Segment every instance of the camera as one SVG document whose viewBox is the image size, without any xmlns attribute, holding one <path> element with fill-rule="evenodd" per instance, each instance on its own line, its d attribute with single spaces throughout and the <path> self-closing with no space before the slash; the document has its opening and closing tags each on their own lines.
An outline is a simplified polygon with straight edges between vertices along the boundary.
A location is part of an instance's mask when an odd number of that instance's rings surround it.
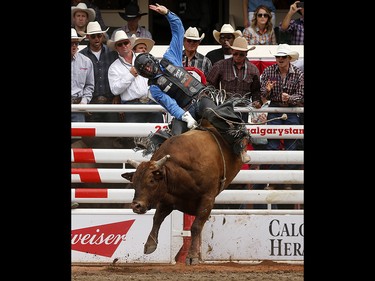
<svg viewBox="0 0 375 281">
<path fill-rule="evenodd" d="M 298 2 L 300 3 L 296 3 L 297 8 L 304 8 L 304 2 Z"/>
</svg>

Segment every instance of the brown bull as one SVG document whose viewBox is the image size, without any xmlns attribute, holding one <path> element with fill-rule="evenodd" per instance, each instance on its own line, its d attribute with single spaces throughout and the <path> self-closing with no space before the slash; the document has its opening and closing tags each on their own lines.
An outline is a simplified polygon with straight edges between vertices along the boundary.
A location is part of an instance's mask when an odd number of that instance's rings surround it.
<svg viewBox="0 0 375 281">
<path fill-rule="evenodd" d="M 153 225 L 144 248 L 144 254 L 150 254 L 156 250 L 158 241 L 158 232 L 163 221 L 174 209 L 196 217 L 191 227 L 191 244 L 186 259 L 186 265 L 198 264 L 200 259 L 200 239 L 202 229 L 209 216 L 214 205 L 215 197 L 228 186 L 241 169 L 242 165 L 241 157 L 235 155 L 229 145 L 210 123 L 206 123 L 202 129 L 191 130 L 183 134 L 167 139 L 153 155 L 150 160 L 141 163 L 131 160 L 127 161 L 136 168 L 135 172 L 121 174 L 124 178 L 132 182 L 135 193 L 131 206 L 134 213 L 143 214 L 152 208 L 156 208 L 153 220 Z"/>
</svg>

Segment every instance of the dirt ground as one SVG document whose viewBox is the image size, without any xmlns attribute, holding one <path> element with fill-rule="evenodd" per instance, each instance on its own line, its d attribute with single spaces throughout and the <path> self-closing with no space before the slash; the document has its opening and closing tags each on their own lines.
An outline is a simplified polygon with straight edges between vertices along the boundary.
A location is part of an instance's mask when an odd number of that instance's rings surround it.
<svg viewBox="0 0 375 281">
<path fill-rule="evenodd" d="M 208 264 L 200 264 L 192 266 L 187 266 L 181 262 L 173 265 L 157 264 L 139 264 L 83 265 L 72 265 L 72 281 L 121 281 L 125 280 L 138 281 L 189 281 L 194 280 L 207 281 L 230 280 L 243 281 L 247 280 L 256 281 L 304 281 L 304 265 L 299 263 L 297 264 L 264 261 L 259 263 L 240 263 L 231 262 Z"/>
</svg>

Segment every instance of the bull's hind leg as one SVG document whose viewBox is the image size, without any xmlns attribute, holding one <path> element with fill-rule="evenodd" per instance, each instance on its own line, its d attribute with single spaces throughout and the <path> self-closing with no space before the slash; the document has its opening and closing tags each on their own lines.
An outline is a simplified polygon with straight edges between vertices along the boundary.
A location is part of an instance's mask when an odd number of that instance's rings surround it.
<svg viewBox="0 0 375 281">
<path fill-rule="evenodd" d="M 203 211 L 200 212 L 198 216 L 196 216 L 194 221 L 191 227 L 191 244 L 185 262 L 186 265 L 194 265 L 199 264 L 201 257 L 200 246 L 201 248 L 201 233 L 204 225 L 207 220 L 209 215 L 210 215 L 212 207 L 208 210 L 206 207 Z"/>
<path fill-rule="evenodd" d="M 163 207 L 159 205 L 156 210 L 153 219 L 153 225 L 144 248 L 144 254 L 150 254 L 154 252 L 156 250 L 158 242 L 158 235 L 160 227 L 165 218 L 172 212 L 172 208 L 163 208 Z"/>
</svg>

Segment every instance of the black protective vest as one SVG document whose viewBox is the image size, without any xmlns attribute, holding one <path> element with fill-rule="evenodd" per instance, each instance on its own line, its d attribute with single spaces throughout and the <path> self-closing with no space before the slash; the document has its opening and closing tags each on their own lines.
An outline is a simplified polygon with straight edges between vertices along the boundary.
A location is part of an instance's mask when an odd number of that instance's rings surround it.
<svg viewBox="0 0 375 281">
<path fill-rule="evenodd" d="M 165 69 L 162 75 L 155 79 L 149 79 L 149 85 L 153 84 L 158 86 L 161 90 L 167 94 L 172 98 L 175 99 L 178 105 L 183 108 L 191 102 L 193 98 L 205 88 L 205 85 L 203 84 L 182 67 L 175 66 L 171 64 L 169 60 L 163 58 L 160 62 Z"/>
</svg>

